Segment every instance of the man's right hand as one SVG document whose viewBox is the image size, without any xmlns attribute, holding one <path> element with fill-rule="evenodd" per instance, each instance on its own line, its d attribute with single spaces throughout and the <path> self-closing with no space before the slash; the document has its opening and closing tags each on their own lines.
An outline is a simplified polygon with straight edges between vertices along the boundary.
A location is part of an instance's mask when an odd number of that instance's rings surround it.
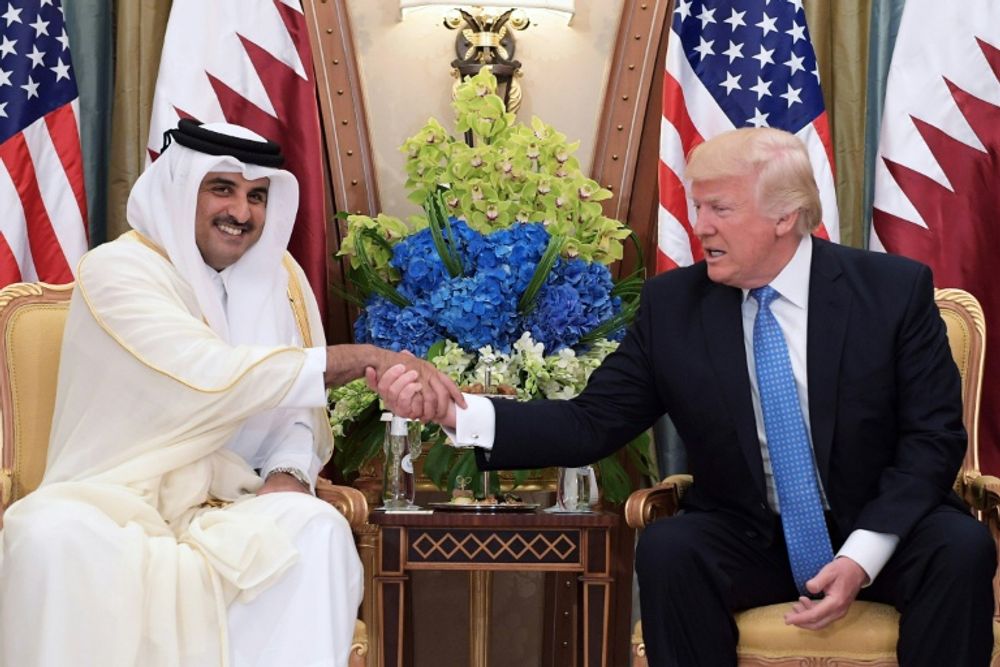
<svg viewBox="0 0 1000 667">
<path fill-rule="evenodd" d="M 449 390 L 442 396 L 439 390 L 431 390 L 434 400 L 432 409 L 428 408 L 426 385 L 421 378 L 419 370 L 397 363 L 380 374 L 370 367 L 366 373 L 367 384 L 380 395 L 389 410 L 396 415 L 426 422 L 432 421 L 450 428 L 454 428 L 456 404 L 466 408 L 465 399 L 455 386 L 457 395 Z M 455 383 L 435 369 L 452 388 Z M 432 377 L 432 381 L 441 379 Z"/>
<path fill-rule="evenodd" d="M 454 404 L 465 408 L 465 400 L 461 392 L 451 379 L 427 361 L 417 358 L 406 351 L 389 358 L 381 368 L 373 366 L 366 369 L 366 377 L 369 387 L 378 392 L 389 409 L 398 416 L 425 421 L 441 422 L 447 419 L 449 412 L 454 415 Z"/>
</svg>

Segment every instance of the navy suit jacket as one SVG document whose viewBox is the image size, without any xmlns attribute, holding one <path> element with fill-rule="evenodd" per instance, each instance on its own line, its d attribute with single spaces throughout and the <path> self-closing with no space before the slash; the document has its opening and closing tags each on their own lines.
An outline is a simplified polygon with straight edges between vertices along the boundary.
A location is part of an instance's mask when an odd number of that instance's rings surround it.
<svg viewBox="0 0 1000 667">
<path fill-rule="evenodd" d="M 811 430 L 819 473 L 838 529 L 843 536 L 858 528 L 905 536 L 920 518 L 942 502 L 964 506 L 951 489 L 966 448 L 959 377 L 934 300 L 931 272 L 926 266 L 901 257 L 856 250 L 814 238 L 809 295 L 807 366 Z M 638 315 L 619 348 L 595 371 L 582 395 L 568 401 L 494 402 L 497 418 L 495 443 L 488 460 L 477 450 L 478 463 L 484 470 L 591 464 L 621 447 L 668 412 L 686 445 L 688 466 L 696 481 L 684 500 L 689 509 L 725 511 L 740 516 L 770 540 L 777 522 L 767 504 L 763 468 L 753 411 L 742 325 L 741 290 L 710 281 L 704 262 L 647 280 Z"/>
</svg>

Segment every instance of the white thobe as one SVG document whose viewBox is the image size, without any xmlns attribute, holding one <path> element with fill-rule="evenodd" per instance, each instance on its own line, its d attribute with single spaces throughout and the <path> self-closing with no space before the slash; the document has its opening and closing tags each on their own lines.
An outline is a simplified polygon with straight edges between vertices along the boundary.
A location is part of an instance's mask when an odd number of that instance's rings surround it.
<svg viewBox="0 0 1000 667">
<path fill-rule="evenodd" d="M 192 290 L 164 258 L 130 238 L 95 248 L 82 262 L 65 331 L 61 366 L 47 470 L 41 487 L 7 509 L 0 538 L 0 665 L 47 667 L 86 663 L 106 667 L 193 667 L 226 665 L 345 666 L 361 589 L 360 565 L 346 521 L 332 507 L 304 493 L 252 495 L 262 482 L 245 460 L 226 447 L 249 417 L 271 410 L 306 410 L 319 459 L 328 458 L 331 447 L 318 360 L 322 354 L 298 347 L 225 344 L 204 322 Z M 305 309 L 313 340 L 323 341 L 315 302 L 307 299 Z M 222 509 L 204 505 L 212 498 L 232 502 Z M 292 267 L 293 282 L 306 285 L 300 268 Z"/>
</svg>

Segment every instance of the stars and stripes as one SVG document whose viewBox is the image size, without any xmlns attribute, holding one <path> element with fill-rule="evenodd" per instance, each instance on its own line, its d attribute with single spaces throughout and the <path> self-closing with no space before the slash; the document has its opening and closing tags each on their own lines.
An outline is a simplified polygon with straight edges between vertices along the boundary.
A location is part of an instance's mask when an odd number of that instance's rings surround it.
<svg viewBox="0 0 1000 667">
<path fill-rule="evenodd" d="M 87 247 L 87 215 L 78 124 L 78 95 L 60 0 L 13 0 L 0 3 L 0 286 L 19 281 L 72 282 L 74 265 Z"/>
<path fill-rule="evenodd" d="M 833 180 L 831 143 L 814 50 L 810 41 L 801 0 L 678 0 L 674 11 L 667 52 L 664 82 L 659 174 L 660 196 L 657 267 L 660 271 L 693 263 L 703 256 L 692 230 L 694 220 L 682 179 L 686 154 L 702 141 L 730 129 L 749 126 L 782 128 L 797 134 L 807 145 L 820 189 L 826 236 L 839 241 L 838 219 Z"/>
</svg>

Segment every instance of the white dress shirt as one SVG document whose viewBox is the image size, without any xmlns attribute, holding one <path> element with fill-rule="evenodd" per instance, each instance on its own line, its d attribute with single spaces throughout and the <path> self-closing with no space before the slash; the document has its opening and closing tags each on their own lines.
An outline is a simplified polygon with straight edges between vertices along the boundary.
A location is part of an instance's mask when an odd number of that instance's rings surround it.
<svg viewBox="0 0 1000 667">
<path fill-rule="evenodd" d="M 812 448 L 812 437 L 809 413 L 807 368 L 806 364 L 809 290 L 812 253 L 812 238 L 808 235 L 803 237 L 793 257 L 769 285 L 781 295 L 772 302 L 770 309 L 781 327 L 787 345 L 797 392 L 809 442 Z M 757 300 L 749 297 L 749 290 L 744 289 L 742 308 L 744 342 L 751 387 L 751 394 L 757 433 L 761 449 L 768 503 L 777 513 L 780 509 L 769 454 L 757 382 L 753 344 L 753 327 L 758 308 Z M 899 541 L 898 536 L 860 529 L 852 531 L 835 557 L 849 557 L 862 567 L 872 582 L 893 553 Z M 817 471 L 816 475 L 824 508 L 830 508 Z"/>
<path fill-rule="evenodd" d="M 274 468 L 290 467 L 300 471 L 311 481 L 311 491 L 322 465 L 315 453 L 309 410 L 305 408 L 280 407 L 249 417 L 227 444 L 227 448 L 241 456 L 252 468 L 260 470 L 261 477 L 266 478 Z M 325 393 L 322 378 L 325 367 L 325 348 L 308 348 L 306 352 L 306 361 L 295 383 L 281 403 L 285 405 L 299 405 L 314 404 L 317 391 Z M 218 289 L 224 312 L 228 305 L 226 281 L 229 275 L 227 268 L 221 272 L 213 272 L 211 282 Z M 289 344 L 302 345 L 297 335 Z"/>
</svg>

